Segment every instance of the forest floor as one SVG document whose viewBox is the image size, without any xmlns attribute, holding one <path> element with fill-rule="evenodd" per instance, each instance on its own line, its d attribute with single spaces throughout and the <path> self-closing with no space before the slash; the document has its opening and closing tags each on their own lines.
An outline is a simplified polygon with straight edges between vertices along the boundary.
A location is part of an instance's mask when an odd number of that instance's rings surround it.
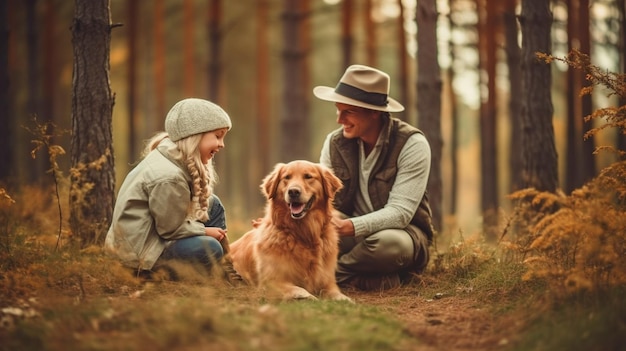
<svg viewBox="0 0 626 351">
<path fill-rule="evenodd" d="M 389 292 L 377 293 L 353 291 L 347 292 L 357 303 L 375 306 L 396 316 L 402 323 L 407 334 L 417 340 L 414 350 L 427 351 L 454 351 L 499 350 L 507 349 L 518 336 L 525 324 L 511 316 L 503 315 L 496 315 L 493 308 L 478 300 L 470 292 L 457 295 L 450 295 L 439 293 L 429 297 L 420 296 L 416 287 L 403 287 Z"/>
</svg>

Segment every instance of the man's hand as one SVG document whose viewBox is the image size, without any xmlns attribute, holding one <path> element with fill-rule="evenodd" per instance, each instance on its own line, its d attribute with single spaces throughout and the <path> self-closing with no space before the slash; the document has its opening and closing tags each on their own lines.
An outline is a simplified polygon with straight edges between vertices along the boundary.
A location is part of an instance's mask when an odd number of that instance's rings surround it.
<svg viewBox="0 0 626 351">
<path fill-rule="evenodd" d="M 354 236 L 355 234 L 354 226 L 351 220 L 347 219 L 344 219 L 338 216 L 334 216 L 331 221 L 331 222 L 336 228 L 340 236 Z"/>
</svg>

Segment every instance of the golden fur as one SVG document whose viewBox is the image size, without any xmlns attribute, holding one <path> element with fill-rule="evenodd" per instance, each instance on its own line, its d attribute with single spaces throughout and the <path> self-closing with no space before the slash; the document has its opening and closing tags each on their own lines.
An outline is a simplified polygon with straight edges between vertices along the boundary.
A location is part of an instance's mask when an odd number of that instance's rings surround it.
<svg viewBox="0 0 626 351">
<path fill-rule="evenodd" d="M 341 182 L 329 169 L 319 164 L 300 160 L 286 164 L 278 163 L 274 169 L 262 182 L 261 188 L 267 200 L 264 218 L 255 227 L 229 246 L 234 269 L 249 283 L 267 289 L 285 299 L 316 299 L 316 296 L 338 300 L 352 300 L 340 292 L 335 280 L 335 273 L 338 251 L 338 235 L 331 221 L 333 213 L 332 202 L 335 194 L 341 187 Z"/>
</svg>

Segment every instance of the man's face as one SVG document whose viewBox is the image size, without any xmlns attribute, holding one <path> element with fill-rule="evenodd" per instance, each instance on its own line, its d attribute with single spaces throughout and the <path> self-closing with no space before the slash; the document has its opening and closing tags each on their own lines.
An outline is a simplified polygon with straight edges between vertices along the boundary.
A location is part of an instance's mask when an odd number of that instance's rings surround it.
<svg viewBox="0 0 626 351">
<path fill-rule="evenodd" d="M 337 113 L 337 123 L 342 125 L 343 129 L 343 136 L 347 138 L 358 138 L 365 139 L 368 135 L 373 134 L 377 137 L 379 130 L 378 117 L 381 113 L 378 111 L 341 103 L 336 103 Z"/>
</svg>

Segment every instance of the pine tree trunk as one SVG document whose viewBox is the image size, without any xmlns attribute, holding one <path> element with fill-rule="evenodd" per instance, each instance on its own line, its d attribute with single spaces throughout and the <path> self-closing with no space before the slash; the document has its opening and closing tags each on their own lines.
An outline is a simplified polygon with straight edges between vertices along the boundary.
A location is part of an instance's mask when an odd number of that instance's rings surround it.
<svg viewBox="0 0 626 351">
<path fill-rule="evenodd" d="M 75 238 L 79 238 L 81 247 L 102 243 L 110 222 L 113 208 L 115 184 L 114 167 L 114 157 L 112 145 L 112 112 L 114 101 L 109 82 L 111 25 L 109 0 L 75 0 L 75 15 L 71 29 L 74 52 L 72 110 L 72 138 L 71 159 L 72 165 L 70 199 L 70 224 Z"/>
<path fill-rule="evenodd" d="M 551 70 L 550 65 L 538 59 L 536 55 L 537 52 L 549 54 L 551 50 L 551 31 L 552 17 L 549 0 L 523 0 L 520 20 L 522 32 L 522 61 L 523 89 L 525 93 L 522 114 L 522 151 L 524 166 L 523 181 L 525 187 L 533 187 L 540 191 L 555 192 L 558 186 L 558 170 L 554 131 L 552 122 L 553 110 L 551 95 Z"/>
<path fill-rule="evenodd" d="M 285 10 L 283 18 L 284 49 L 283 53 L 284 63 L 284 104 L 281 116 L 281 134 L 286 137 L 281 138 L 281 159 L 285 161 L 310 158 L 308 146 L 310 142 L 309 129 L 309 102 L 310 88 L 308 84 L 308 56 L 309 52 L 307 23 L 310 15 L 309 8 L 309 0 L 301 1 L 285 0 Z"/>
<path fill-rule="evenodd" d="M 342 37 L 341 42 L 343 62 L 343 67 L 341 67 L 342 73 L 347 67 L 353 63 L 353 58 L 352 51 L 354 40 L 352 25 L 353 21 L 354 11 L 353 0 L 344 0 L 342 4 L 341 12 L 342 24 L 341 22 L 342 33 Z"/>
<path fill-rule="evenodd" d="M 438 53 L 436 27 L 438 15 L 436 4 L 436 0 L 423 0 L 418 2 L 416 14 L 416 22 L 419 29 L 417 39 L 419 50 L 417 56 L 418 77 L 417 82 L 417 101 L 422 102 L 417 105 L 418 117 L 418 125 L 427 137 L 431 147 L 431 169 L 427 187 L 429 194 L 430 205 L 433 212 L 433 224 L 436 230 L 442 230 L 442 174 L 441 170 L 442 150 L 443 145 L 441 127 L 441 93 L 442 85 L 439 66 L 437 57 Z"/>
<path fill-rule="evenodd" d="M 513 191 L 521 189 L 522 183 L 521 179 L 522 169 L 522 154 L 519 147 L 521 138 L 521 101 L 522 91 L 520 63 L 520 48 L 518 42 L 518 30 L 516 14 L 515 13 L 517 0 L 507 0 L 505 6 L 503 17 L 505 31 L 507 64 L 509 72 L 509 79 L 510 93 L 509 100 L 509 113 L 511 126 L 510 131 L 509 145 L 510 151 L 509 161 L 510 173 L 510 190 Z"/>
<path fill-rule="evenodd" d="M 13 150 L 12 124 L 9 118 L 11 114 L 9 110 L 9 83 L 8 64 L 9 33 L 8 20 L 8 6 L 6 0 L 0 0 L 0 117 L 0 146 L 0 158 L 4 164 L 0 168 L 0 180 L 6 180 L 13 172 L 13 167 L 7 166 L 13 164 L 12 150 Z"/>
</svg>

